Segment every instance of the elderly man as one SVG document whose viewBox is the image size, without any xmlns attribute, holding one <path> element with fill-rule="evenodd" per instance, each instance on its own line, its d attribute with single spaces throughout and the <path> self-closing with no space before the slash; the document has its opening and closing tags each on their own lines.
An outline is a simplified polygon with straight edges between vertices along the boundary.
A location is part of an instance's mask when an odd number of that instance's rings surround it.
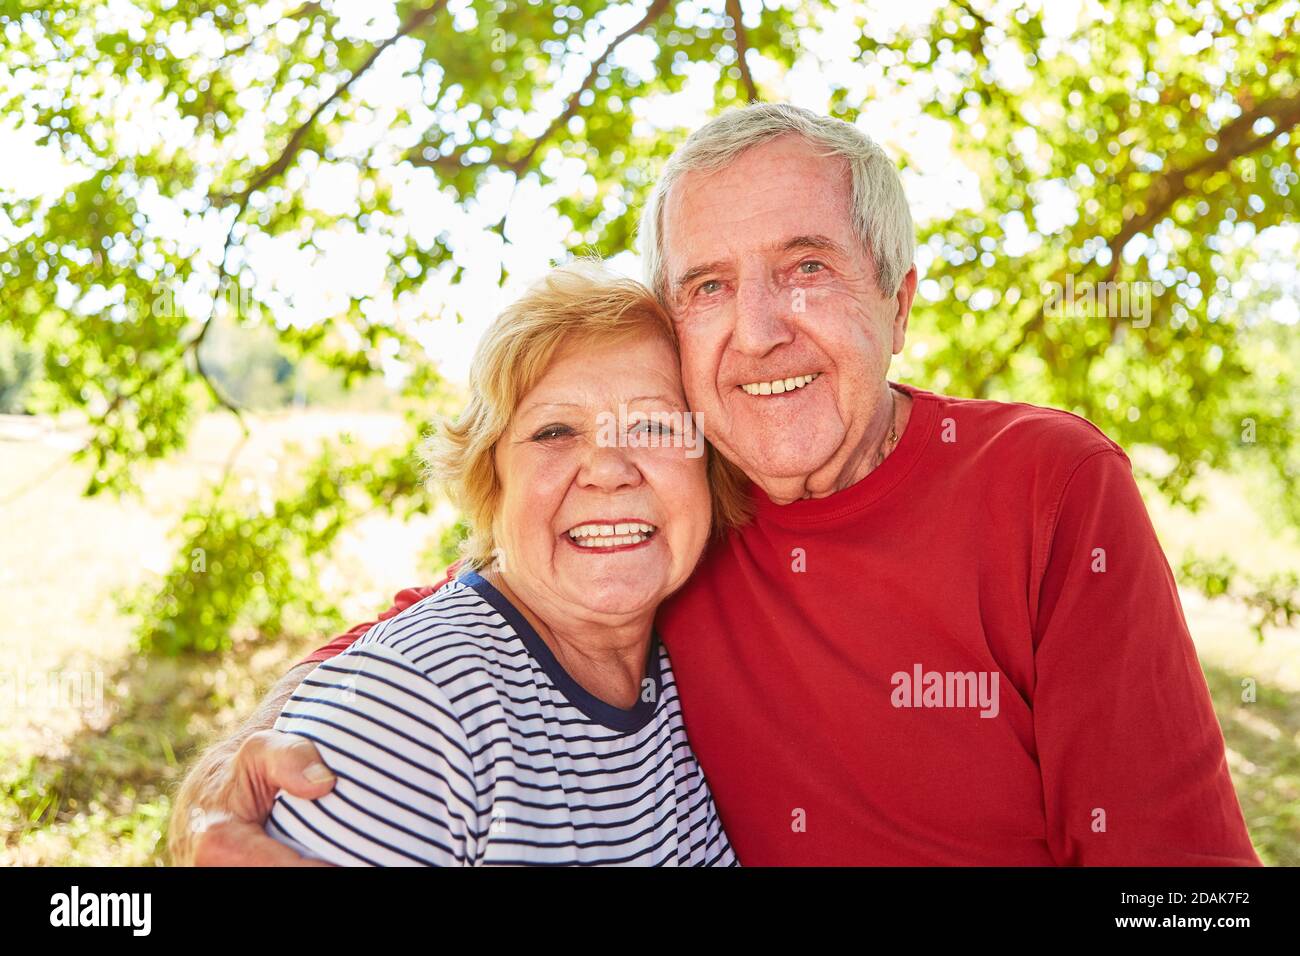
<svg viewBox="0 0 1300 956">
<path fill-rule="evenodd" d="M 727 112 L 692 135 L 670 160 L 645 210 L 641 234 L 647 279 L 677 323 L 687 396 L 710 440 L 754 482 L 755 518 L 709 551 L 691 581 L 660 613 L 659 627 L 674 659 L 687 729 L 742 864 L 1025 865 L 1258 865 L 1231 783 L 1221 735 L 1168 568 L 1122 450 L 1082 418 L 1032 406 L 945 397 L 886 379 L 892 356 L 902 350 L 916 284 L 911 217 L 895 169 L 877 145 L 848 124 L 789 106 L 757 105 Z M 310 798 L 332 785 L 309 742 L 264 731 L 307 670 L 367 630 L 363 624 L 288 674 L 241 735 L 208 753 L 186 783 L 173 826 L 173 853 L 180 862 L 294 862 L 290 851 L 262 836 L 261 822 L 278 788 Z M 400 594 L 394 614 L 431 589 Z"/>
</svg>

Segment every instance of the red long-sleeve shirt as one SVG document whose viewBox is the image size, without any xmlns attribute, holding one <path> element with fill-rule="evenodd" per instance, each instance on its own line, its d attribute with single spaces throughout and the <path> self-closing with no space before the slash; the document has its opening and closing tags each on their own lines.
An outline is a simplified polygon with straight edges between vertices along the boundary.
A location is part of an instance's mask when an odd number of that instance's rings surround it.
<svg viewBox="0 0 1300 956">
<path fill-rule="evenodd" d="M 894 454 L 858 484 L 835 495 L 777 506 L 756 490 L 755 521 L 713 547 L 687 586 L 662 607 L 657 624 L 671 654 L 688 733 L 742 864 L 1011 865 L 1258 865 L 1229 776 L 1222 737 L 1169 570 L 1122 450 L 1087 422 L 1066 413 L 1023 405 L 955 399 L 904 386 L 914 399 L 911 419 Z M 369 624 L 355 628 L 308 658 L 322 661 L 365 632 Z M 418 587 L 399 593 L 388 618 L 434 590 Z"/>
</svg>

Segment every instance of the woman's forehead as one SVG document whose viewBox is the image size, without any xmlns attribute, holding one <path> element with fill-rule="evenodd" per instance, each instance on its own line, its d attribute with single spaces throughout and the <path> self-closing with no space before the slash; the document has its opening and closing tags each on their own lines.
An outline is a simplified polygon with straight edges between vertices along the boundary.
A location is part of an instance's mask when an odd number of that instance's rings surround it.
<svg viewBox="0 0 1300 956">
<path fill-rule="evenodd" d="M 681 405 L 685 402 L 677 353 L 661 336 L 575 349 L 557 356 L 530 391 L 522 397 L 518 411 L 523 412 L 537 407 L 568 405 L 578 407 L 638 402 Z"/>
</svg>

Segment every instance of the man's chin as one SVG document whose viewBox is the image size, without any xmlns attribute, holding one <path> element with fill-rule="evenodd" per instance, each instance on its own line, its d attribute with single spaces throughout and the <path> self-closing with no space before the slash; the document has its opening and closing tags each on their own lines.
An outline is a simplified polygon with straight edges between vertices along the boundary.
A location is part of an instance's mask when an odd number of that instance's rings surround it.
<svg viewBox="0 0 1300 956">
<path fill-rule="evenodd" d="M 744 447 L 735 449 L 736 454 L 727 456 L 752 477 L 765 476 L 778 480 L 810 475 L 826 467 L 834 458 L 839 450 L 839 443 L 831 440 L 831 436 L 810 434 L 805 428 L 759 430 L 756 435 L 757 440 L 744 443 Z"/>
<path fill-rule="evenodd" d="M 746 463 L 732 459 L 756 485 L 760 487 L 775 503 L 784 504 L 815 494 L 818 476 L 825 468 L 828 460 L 826 456 L 799 458 L 783 456 L 770 456 Z"/>
</svg>

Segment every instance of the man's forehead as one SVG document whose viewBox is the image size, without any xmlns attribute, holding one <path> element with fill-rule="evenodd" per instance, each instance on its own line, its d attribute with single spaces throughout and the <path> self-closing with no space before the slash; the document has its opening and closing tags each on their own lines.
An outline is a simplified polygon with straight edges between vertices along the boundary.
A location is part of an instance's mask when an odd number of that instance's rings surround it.
<svg viewBox="0 0 1300 956">
<path fill-rule="evenodd" d="M 766 177 L 747 183 L 738 180 L 728 181 L 714 174 L 688 173 L 675 183 L 666 198 L 663 219 L 663 251 L 671 277 L 709 262 L 728 259 L 744 251 L 774 252 L 798 246 L 842 247 L 853 233 L 849 184 L 844 180 L 834 181 L 837 171 L 834 166 L 817 168 L 814 164 L 826 158 L 810 156 L 810 166 L 767 169 Z"/>
</svg>

